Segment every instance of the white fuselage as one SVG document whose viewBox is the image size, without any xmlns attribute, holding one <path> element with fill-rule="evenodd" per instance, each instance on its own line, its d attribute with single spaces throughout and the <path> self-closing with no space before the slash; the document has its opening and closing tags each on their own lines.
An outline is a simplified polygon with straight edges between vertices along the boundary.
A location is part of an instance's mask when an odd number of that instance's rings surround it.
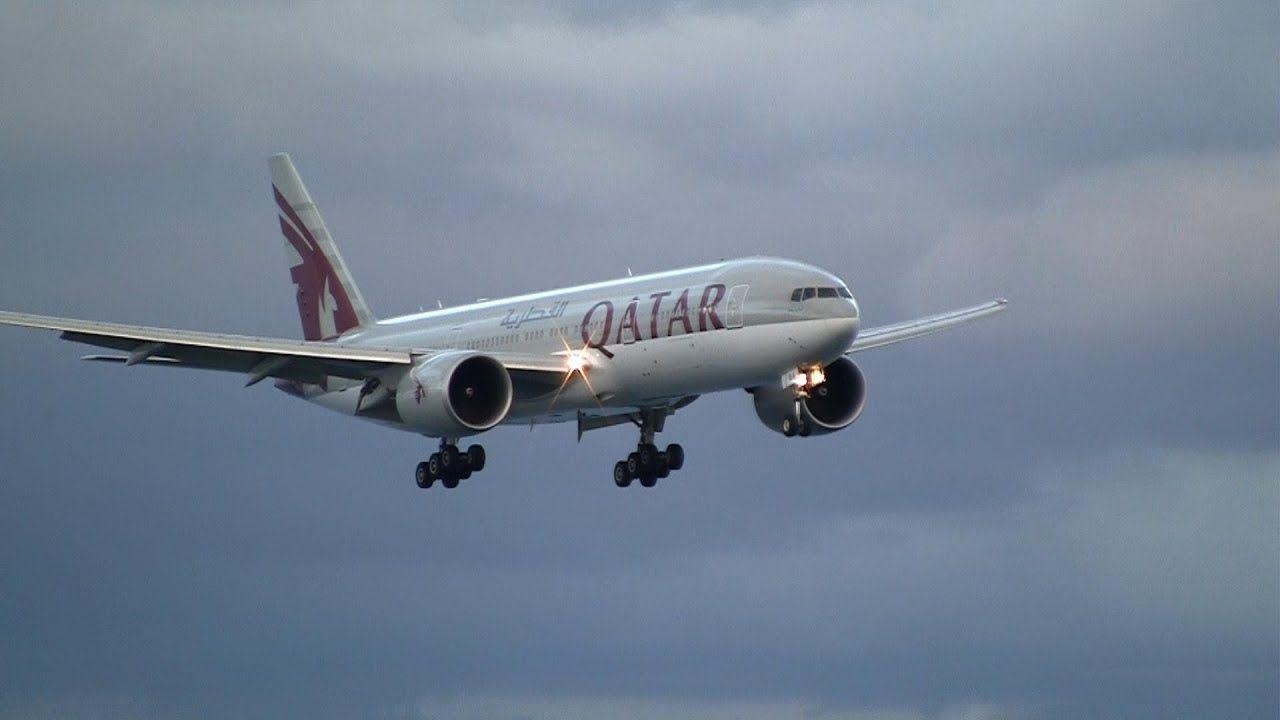
<svg viewBox="0 0 1280 720">
<path fill-rule="evenodd" d="M 341 342 L 430 351 L 453 349 L 525 354 L 542 357 L 574 353 L 588 365 L 583 373 L 571 373 L 554 393 L 518 393 L 504 423 L 557 422 L 576 419 L 578 414 L 611 415 L 667 404 L 704 393 L 781 383 L 789 372 L 830 362 L 850 348 L 859 328 L 858 306 L 838 277 L 810 265 L 772 258 L 749 258 L 511 297 L 383 320 L 343 336 Z M 310 388 L 305 398 L 348 414 L 354 411 L 358 386 L 336 379 L 325 388 Z"/>
</svg>

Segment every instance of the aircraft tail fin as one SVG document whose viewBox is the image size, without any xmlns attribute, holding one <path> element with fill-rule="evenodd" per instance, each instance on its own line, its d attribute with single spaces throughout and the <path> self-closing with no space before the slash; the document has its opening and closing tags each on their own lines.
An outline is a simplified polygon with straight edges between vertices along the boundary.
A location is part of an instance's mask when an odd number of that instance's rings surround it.
<svg viewBox="0 0 1280 720">
<path fill-rule="evenodd" d="M 375 319 L 353 279 L 307 190 L 288 155 L 281 152 L 269 159 L 275 201 L 279 212 L 279 221 L 290 265 L 290 273 L 297 290 L 296 297 L 305 340 L 330 340 L 353 328 L 373 323 Z"/>
</svg>

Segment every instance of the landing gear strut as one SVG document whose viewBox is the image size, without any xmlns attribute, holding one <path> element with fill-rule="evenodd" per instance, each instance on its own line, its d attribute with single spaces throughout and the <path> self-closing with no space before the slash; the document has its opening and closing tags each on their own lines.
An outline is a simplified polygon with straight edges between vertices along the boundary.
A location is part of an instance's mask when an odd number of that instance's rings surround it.
<svg viewBox="0 0 1280 720">
<path fill-rule="evenodd" d="M 440 442 L 440 450 L 434 453 L 425 461 L 419 463 L 416 469 L 415 478 L 418 487 L 424 489 L 430 488 L 438 479 L 445 488 L 456 488 L 460 481 L 469 478 L 473 473 L 483 470 L 486 458 L 484 448 L 477 444 L 470 445 L 465 452 L 459 451 L 455 439 L 443 438 Z"/>
<path fill-rule="evenodd" d="M 812 429 L 809 424 L 803 418 L 804 416 L 801 411 L 801 398 L 797 397 L 795 401 L 793 413 L 783 417 L 781 424 L 781 429 L 784 436 L 789 437 L 793 437 L 798 434 L 802 437 L 808 437 L 811 433 Z"/>
<path fill-rule="evenodd" d="M 636 451 L 630 453 L 626 459 L 617 462 L 614 467 L 613 478 L 617 487 L 628 487 L 633 480 L 638 480 L 643 487 L 653 487 L 658 479 L 667 477 L 670 472 L 681 469 L 684 462 L 684 449 L 678 444 L 668 445 L 665 451 L 660 451 L 654 443 L 655 433 L 661 431 L 667 414 L 667 409 L 644 409 L 631 420 L 640 428 L 640 437 Z"/>
</svg>

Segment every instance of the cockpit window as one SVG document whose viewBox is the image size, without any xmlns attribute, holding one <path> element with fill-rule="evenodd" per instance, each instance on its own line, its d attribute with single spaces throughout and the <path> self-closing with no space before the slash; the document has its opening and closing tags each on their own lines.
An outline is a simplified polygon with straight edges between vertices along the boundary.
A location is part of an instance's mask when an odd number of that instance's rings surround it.
<svg viewBox="0 0 1280 720">
<path fill-rule="evenodd" d="M 819 287 L 795 288 L 791 294 L 791 301 L 796 302 L 817 298 L 835 298 L 840 297 L 852 299 L 852 295 L 847 288 L 842 286 L 838 287 Z"/>
</svg>

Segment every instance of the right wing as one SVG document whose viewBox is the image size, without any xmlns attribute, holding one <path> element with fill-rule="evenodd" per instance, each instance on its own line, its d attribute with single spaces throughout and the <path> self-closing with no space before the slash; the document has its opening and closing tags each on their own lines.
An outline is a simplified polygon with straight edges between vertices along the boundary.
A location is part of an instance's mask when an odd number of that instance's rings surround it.
<svg viewBox="0 0 1280 720">
<path fill-rule="evenodd" d="M 1008 301 L 1002 298 L 979 305 L 895 324 L 868 329 L 859 333 L 846 354 L 883 346 L 923 336 L 1000 312 L 1006 308 Z"/>
<path fill-rule="evenodd" d="M 360 380 L 375 377 L 392 366 L 410 366 L 414 359 L 409 349 L 376 348 L 348 345 L 332 342 L 303 341 L 167 329 L 0 311 L 0 324 L 60 331 L 63 339 L 126 352 L 125 356 L 89 355 L 86 360 L 119 362 L 129 365 L 144 363 L 246 373 L 249 385 L 268 377 L 277 377 L 319 384 L 328 375 Z"/>
</svg>

